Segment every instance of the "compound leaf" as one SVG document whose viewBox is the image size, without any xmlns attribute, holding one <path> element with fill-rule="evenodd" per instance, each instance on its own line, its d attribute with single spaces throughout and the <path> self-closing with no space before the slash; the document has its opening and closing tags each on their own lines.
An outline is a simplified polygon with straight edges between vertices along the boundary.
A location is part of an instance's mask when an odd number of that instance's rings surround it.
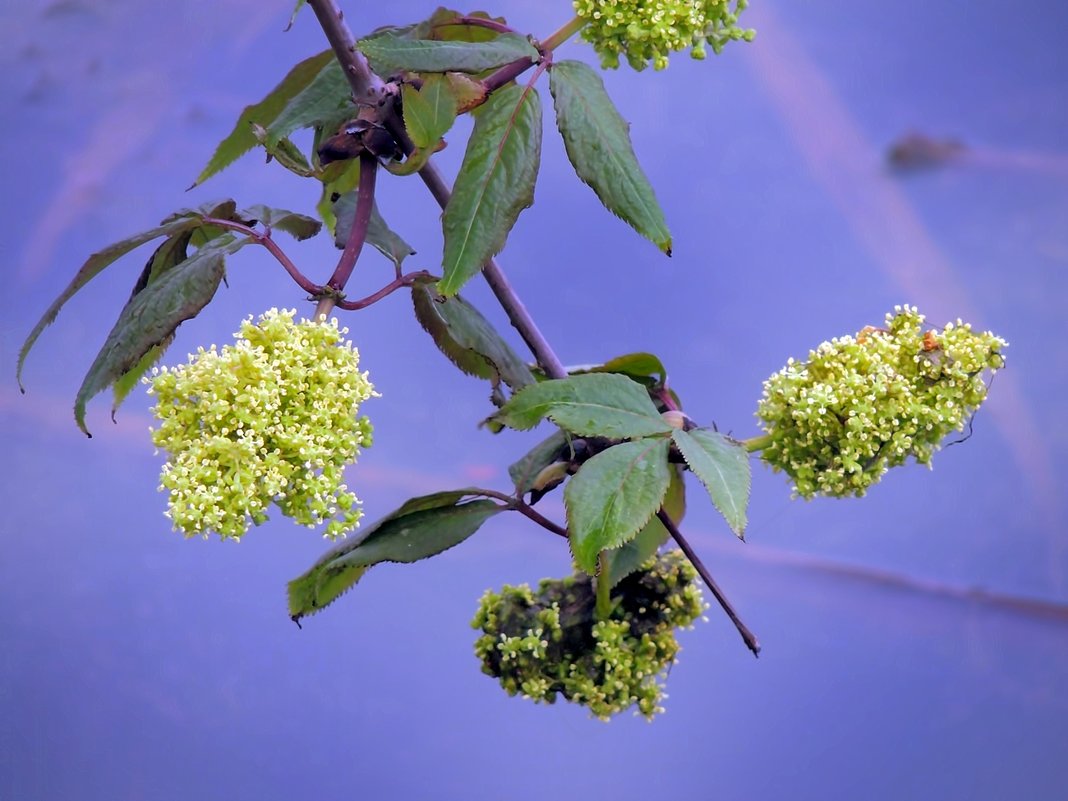
<svg viewBox="0 0 1068 801">
<path fill-rule="evenodd" d="M 132 297 L 124 308 L 85 377 L 76 397 L 74 409 L 75 419 L 80 429 L 89 436 L 84 419 L 86 402 L 128 372 L 136 368 L 146 353 L 169 338 L 181 322 L 195 317 L 213 297 L 225 274 L 224 257 L 248 243 L 248 239 L 237 239 L 231 234 L 224 234 L 199 250 L 190 258 L 173 267 Z"/>
</svg>

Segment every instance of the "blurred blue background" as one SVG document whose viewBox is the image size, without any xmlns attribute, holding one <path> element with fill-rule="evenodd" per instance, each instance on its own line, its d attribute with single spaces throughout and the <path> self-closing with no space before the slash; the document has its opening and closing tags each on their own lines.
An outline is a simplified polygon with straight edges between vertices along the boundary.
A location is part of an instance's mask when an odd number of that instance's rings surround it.
<svg viewBox="0 0 1068 801">
<path fill-rule="evenodd" d="M 521 519 L 496 519 L 465 545 L 425 564 L 378 567 L 337 605 L 297 629 L 286 617 L 284 587 L 327 547 L 315 534 L 274 521 L 235 543 L 181 539 L 163 518 L 145 396 L 135 392 L 112 425 L 105 396 L 90 405 L 91 441 L 74 428 L 71 399 L 147 256 L 147 249 L 110 268 L 81 293 L 37 343 L 19 396 L 13 370 L 21 340 L 88 253 L 156 222 L 175 208 L 221 196 L 311 211 L 315 188 L 252 155 L 189 194 L 184 191 L 245 104 L 260 99 L 296 61 L 326 46 L 309 11 L 283 36 L 291 2 L 49 2 L 0 5 L 0 91 L 4 286 L 0 323 L 0 436 L 3 458 L 0 583 L 0 801 L 339 798 L 540 798 L 1063 799 L 1068 793 L 1068 455 L 1068 53 L 1062 4 L 760 2 L 743 17 L 759 35 L 702 64 L 677 55 L 666 73 L 620 71 L 606 76 L 675 235 L 671 261 L 606 213 L 571 173 L 547 108 L 545 150 L 535 206 L 523 214 L 500 261 L 566 363 L 590 362 L 641 349 L 659 354 L 692 416 L 744 437 L 758 433 L 752 416 L 764 377 L 826 338 L 877 323 L 895 303 L 915 303 L 935 325 L 961 316 L 1010 340 L 1009 360 L 968 442 L 937 455 L 933 473 L 914 465 L 894 471 L 862 501 L 791 501 L 786 481 L 755 464 L 748 544 L 738 544 L 694 486 L 684 528 L 765 648 L 754 661 L 722 614 L 682 636 L 683 658 L 670 674 L 668 712 L 651 725 L 626 715 L 604 725 L 577 708 L 511 699 L 477 669 L 468 621 L 484 588 L 567 573 L 570 559 L 559 541 Z M 474 483 L 507 488 L 506 466 L 534 438 L 475 431 L 486 410 L 486 386 L 454 371 L 413 321 L 401 293 L 345 320 L 382 397 L 367 404 L 377 440 L 349 476 L 372 520 L 414 494 Z M 230 262 L 229 283 L 203 317 L 182 326 L 169 362 L 208 342 L 227 343 L 243 316 L 304 299 L 267 253 L 249 247 Z M 439 213 L 415 179 L 382 181 L 381 211 L 418 250 L 412 267 L 437 268 Z M 964 140 L 968 151 L 946 167 L 905 176 L 887 170 L 886 148 L 909 131 Z M 567 2 L 496 5 L 516 28 L 545 36 L 570 16 Z M 431 5 L 399 2 L 347 9 L 356 32 L 426 17 Z M 325 238 L 303 246 L 284 244 L 309 274 L 323 281 L 337 257 Z M 352 286 L 374 290 L 388 279 L 388 263 L 369 253 Z M 473 282 L 467 295 L 506 329 L 484 286 Z M 462 155 L 462 129 L 439 159 L 450 176 Z M 572 40 L 557 56 L 595 61 L 587 47 Z M 561 520 L 559 499 L 547 498 L 543 509 Z"/>
</svg>

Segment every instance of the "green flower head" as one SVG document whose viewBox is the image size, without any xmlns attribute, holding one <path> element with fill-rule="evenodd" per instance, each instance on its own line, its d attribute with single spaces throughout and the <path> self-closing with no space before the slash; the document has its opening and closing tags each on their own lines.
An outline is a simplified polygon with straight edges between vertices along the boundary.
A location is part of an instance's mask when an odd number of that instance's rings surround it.
<svg viewBox="0 0 1068 801">
<path fill-rule="evenodd" d="M 474 645 L 484 673 L 496 677 L 509 695 L 521 695 L 537 702 L 554 703 L 558 697 L 586 706 L 593 715 L 604 720 L 633 706 L 648 719 L 663 711 L 663 677 L 668 667 L 675 662 L 679 647 L 675 636 L 676 628 L 691 626 L 706 608 L 696 578 L 696 571 L 679 551 L 672 551 L 650 561 L 641 570 L 623 579 L 613 590 L 614 609 L 607 619 L 595 621 L 595 593 L 591 579 L 584 572 L 561 580 L 543 580 L 535 593 L 528 585 L 506 586 L 498 593 L 486 591 L 471 626 L 484 632 Z"/>
<path fill-rule="evenodd" d="M 361 515 L 358 498 L 343 484 L 343 471 L 372 440 L 370 421 L 357 415 L 360 403 L 375 394 L 365 372 L 359 372 L 359 354 L 335 322 L 293 321 L 295 311 L 270 309 L 255 323 L 245 319 L 233 345 L 197 351 L 184 365 L 156 370 L 145 381 L 157 402 L 152 412 L 161 424 L 151 432 L 154 444 L 169 455 L 162 469 L 160 489 L 169 492 L 169 516 L 175 528 L 189 536 L 216 532 L 223 538 L 240 538 L 251 523 L 263 523 L 271 502 L 295 522 L 313 528 L 328 520 L 325 536 L 335 537 L 356 527 Z"/>
<path fill-rule="evenodd" d="M 785 471 L 794 482 L 796 494 L 807 499 L 818 494 L 837 497 L 861 496 L 891 468 L 903 464 L 909 456 L 927 466 L 949 432 L 961 431 L 988 394 L 984 374 L 1003 368 L 1005 341 L 989 332 L 978 334 L 959 320 L 939 330 L 923 330 L 924 317 L 913 307 L 899 306 L 886 317 L 886 328 L 867 327 L 855 336 L 845 336 L 822 343 L 803 363 L 790 359 L 783 369 L 766 380 L 756 416 L 771 439 L 761 456 L 775 469 Z"/>
<path fill-rule="evenodd" d="M 748 6 L 748 0 L 620 0 L 574 0 L 573 5 L 578 16 L 587 22 L 581 33 L 600 55 L 602 67 L 613 69 L 619 66 L 622 55 L 635 70 L 642 70 L 651 62 L 657 71 L 666 68 L 670 53 L 691 48 L 691 57 L 702 60 L 707 56 L 706 45 L 718 54 L 729 40 L 752 40 L 755 31 L 740 28 L 737 24 L 738 15 Z"/>
</svg>

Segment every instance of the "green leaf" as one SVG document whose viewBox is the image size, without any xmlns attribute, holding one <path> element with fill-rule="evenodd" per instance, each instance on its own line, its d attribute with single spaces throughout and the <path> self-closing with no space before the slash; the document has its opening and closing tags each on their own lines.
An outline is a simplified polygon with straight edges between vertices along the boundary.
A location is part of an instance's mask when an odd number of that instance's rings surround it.
<svg viewBox="0 0 1068 801">
<path fill-rule="evenodd" d="M 352 89 L 337 59 L 329 59 L 309 83 L 290 99 L 276 117 L 267 124 L 260 122 L 265 128 L 267 133 L 265 144 L 271 146 L 298 130 L 332 123 L 335 127 L 345 120 L 340 118 L 356 116 L 357 109 L 352 100 Z"/>
<path fill-rule="evenodd" d="M 523 496 L 533 488 L 534 481 L 545 468 L 571 456 L 570 439 L 566 432 L 558 429 L 546 439 L 536 445 L 526 454 L 508 468 L 509 474 L 513 481 L 518 495 Z"/>
<path fill-rule="evenodd" d="M 460 502 L 472 492 L 456 491 L 415 498 L 367 528 L 359 539 L 346 541 L 330 550 L 305 573 L 288 584 L 289 612 L 294 621 L 324 608 L 357 583 L 370 567 L 382 562 L 410 563 L 436 555 L 460 543 L 476 532 L 486 520 L 504 508 L 486 499 Z"/>
<path fill-rule="evenodd" d="M 238 119 L 232 132 L 218 145 L 214 154 L 192 185 L 197 186 L 232 163 L 255 146 L 257 141 L 251 127 L 254 123 L 266 128 L 270 126 L 292 99 L 313 81 L 327 63 L 334 59 L 333 50 L 327 50 L 295 65 L 278 85 L 260 102 L 246 107 Z"/>
<path fill-rule="evenodd" d="M 85 424 L 85 406 L 90 399 L 137 366 L 147 352 L 171 336 L 180 323 L 194 317 L 213 297 L 224 276 L 224 257 L 248 243 L 248 238 L 237 239 L 231 234 L 225 234 L 199 250 L 190 258 L 173 267 L 134 296 L 124 308 L 84 379 L 76 397 L 74 409 L 76 422 L 81 430 L 90 436 Z"/>
<path fill-rule="evenodd" d="M 498 32 L 485 27 L 467 24 L 456 24 L 456 20 L 461 17 L 476 18 L 507 24 L 505 17 L 492 17 L 487 12 L 477 11 L 466 14 L 439 6 L 427 21 L 416 26 L 413 30 L 413 35 L 418 38 L 440 40 L 454 40 L 474 42 L 490 41 L 499 36 Z"/>
<path fill-rule="evenodd" d="M 715 505 L 738 537 L 744 539 L 747 507 L 750 489 L 750 464 L 747 451 L 741 444 L 711 429 L 695 429 L 688 432 L 676 428 L 672 434 L 672 439 L 691 470 L 705 486 Z"/>
<path fill-rule="evenodd" d="M 388 226 L 380 214 L 376 203 L 373 207 L 365 241 L 370 244 L 392 262 L 399 271 L 405 258 L 415 253 L 414 249 Z M 336 218 L 335 229 L 335 245 L 340 249 L 344 249 L 352 228 L 358 196 L 358 191 L 354 190 L 341 195 L 333 204 L 333 212 Z"/>
<path fill-rule="evenodd" d="M 318 234 L 322 227 L 322 223 L 312 217 L 291 211 L 267 206 L 260 204 L 255 204 L 242 210 L 240 216 L 252 222 L 259 222 L 272 229 L 286 232 L 299 241 L 305 240 Z"/>
<path fill-rule="evenodd" d="M 670 441 L 664 437 L 623 443 L 610 447 L 583 464 L 567 484 L 564 495 L 572 552 L 579 567 L 592 574 L 596 571 L 599 553 L 603 550 L 618 548 L 634 538 L 662 505 L 670 483 L 672 471 L 668 462 Z"/>
<path fill-rule="evenodd" d="M 173 343 L 174 335 L 172 334 L 150 348 L 141 358 L 135 366 L 118 377 L 113 384 L 113 400 L 111 412 L 112 421 L 116 421 L 116 413 L 129 394 L 137 385 L 150 368 L 160 360 L 169 346 Z"/>
<path fill-rule="evenodd" d="M 425 79 L 421 88 L 417 90 L 410 84 L 404 84 L 402 88 L 402 104 L 405 127 L 414 144 L 419 148 L 433 148 L 451 127 L 456 117 L 457 102 L 445 77 L 441 75 L 429 75 Z"/>
<path fill-rule="evenodd" d="M 267 155 L 267 162 L 273 161 L 293 173 L 304 178 L 315 177 L 316 174 L 305 155 L 290 139 L 283 137 L 273 144 L 268 142 L 268 135 L 266 129 L 254 123 L 250 126 L 257 142 L 262 145 Z"/>
<path fill-rule="evenodd" d="M 17 362 L 17 378 L 20 388 L 24 391 L 21 377 L 26 358 L 43 330 L 55 320 L 62 307 L 85 285 L 116 260 L 140 246 L 161 236 L 170 236 L 201 227 L 203 216 L 231 218 L 236 207 L 233 200 L 207 202 L 194 209 L 182 209 L 170 215 L 162 221 L 161 225 L 119 241 L 91 255 L 77 272 L 69 284 L 49 307 L 31 331 L 20 350 Z"/>
<path fill-rule="evenodd" d="M 608 552 L 607 557 L 608 570 L 611 586 L 615 586 L 621 580 L 637 570 L 657 553 L 658 549 L 670 538 L 670 533 L 655 514 L 634 538 L 619 548 Z M 676 524 L 680 524 L 685 512 L 685 483 L 683 479 L 681 465 L 670 465 L 671 479 L 662 507 Z"/>
<path fill-rule="evenodd" d="M 416 318 L 424 329 L 431 335 L 441 352 L 463 372 L 490 381 L 493 388 L 493 397 L 503 404 L 504 400 L 499 386 L 502 382 L 515 391 L 534 383 L 534 377 L 526 364 L 478 310 L 458 295 L 442 299 L 432 278 L 416 280 L 411 287 Z"/>
<path fill-rule="evenodd" d="M 418 90 L 411 84 L 404 84 L 402 88 L 404 125 L 416 147 L 402 163 L 387 162 L 383 165 L 392 174 L 400 176 L 410 175 L 422 169 L 436 151 L 444 135 L 451 127 L 457 115 L 458 101 L 453 95 L 449 83 L 443 75 L 431 74 L 424 80 L 422 88 Z"/>
<path fill-rule="evenodd" d="M 662 418 L 643 387 L 628 377 L 616 374 L 596 373 L 546 381 L 532 385 L 517 393 L 492 419 L 506 426 L 520 430 L 530 429 L 546 417 L 575 435 L 626 439 L 670 433 L 674 429 Z"/>
<path fill-rule="evenodd" d="M 658 375 L 658 383 L 663 384 L 667 379 L 667 371 L 660 359 L 653 354 L 644 352 L 637 352 L 614 358 L 600 365 L 588 368 L 587 372 L 595 372 L 616 373 L 626 375 L 636 380 L 650 379 Z"/>
<path fill-rule="evenodd" d="M 438 288 L 447 296 L 454 294 L 474 275 L 480 271 L 484 263 L 503 248 L 508 234 L 522 210 L 532 205 L 534 188 L 540 161 L 542 123 L 540 99 L 532 88 L 526 95 L 521 87 L 512 84 L 493 93 L 488 101 L 475 112 L 475 123 L 451 197 L 443 215 L 444 249 L 443 278 Z"/>
<path fill-rule="evenodd" d="M 527 58 L 533 63 L 539 58 L 538 52 L 526 37 L 515 34 L 503 34 L 487 42 L 443 41 L 413 39 L 391 31 L 357 41 L 357 48 L 366 56 L 375 72 L 387 76 L 406 71 L 428 73 L 461 72 L 466 73 L 478 73 L 503 66 L 516 60 Z"/>
<path fill-rule="evenodd" d="M 554 98 L 557 122 L 568 156 L 580 179 L 592 188 L 604 205 L 667 254 L 671 254 L 671 236 L 653 190 L 637 161 L 629 135 L 629 125 L 620 115 L 605 91 L 602 80 L 592 68 L 578 61 L 559 61 L 551 67 L 550 90 Z"/>
<path fill-rule="evenodd" d="M 298 14 L 307 1 L 308 0 L 297 0 L 294 9 L 286 26 L 283 32 L 289 31 L 292 27 Z"/>
<path fill-rule="evenodd" d="M 188 258 L 187 249 L 194 231 L 186 231 L 167 238 L 154 252 L 147 262 L 131 293 L 131 299 L 172 268 Z M 114 422 L 117 410 L 142 377 L 161 357 L 173 341 L 172 335 L 151 348 L 140 360 L 136 366 L 119 377 L 113 385 L 113 401 L 111 415 Z"/>
</svg>

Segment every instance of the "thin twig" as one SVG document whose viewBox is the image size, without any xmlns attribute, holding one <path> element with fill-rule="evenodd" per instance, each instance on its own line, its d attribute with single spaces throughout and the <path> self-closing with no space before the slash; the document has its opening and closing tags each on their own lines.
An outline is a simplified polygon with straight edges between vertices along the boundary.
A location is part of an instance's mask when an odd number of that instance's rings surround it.
<svg viewBox="0 0 1068 801">
<path fill-rule="evenodd" d="M 350 301 L 337 299 L 335 303 L 336 307 L 344 310 L 353 311 L 365 308 L 381 300 L 398 289 L 409 286 L 417 279 L 421 277 L 427 277 L 431 275 L 426 271 L 417 271 L 399 276 L 393 281 L 374 293 L 360 300 Z"/>
<path fill-rule="evenodd" d="M 306 277 L 285 253 L 271 235 L 269 230 L 262 233 L 249 226 L 231 220 L 209 217 L 201 218 L 205 224 L 223 228 L 244 234 L 256 243 L 266 248 L 279 262 L 298 285 L 311 295 L 317 295 L 321 293 L 323 288 Z"/>
<path fill-rule="evenodd" d="M 712 577 L 708 570 L 681 533 L 672 518 L 662 509 L 657 511 L 657 516 L 698 572 L 718 602 L 735 626 L 747 646 L 755 656 L 759 656 L 760 646 L 756 636 L 746 627 Z"/>
<path fill-rule="evenodd" d="M 477 493 L 502 501 L 507 504 L 509 508 L 514 509 L 549 531 L 565 539 L 569 537 L 567 529 L 558 525 L 542 515 L 519 498 L 501 492 L 478 488 Z"/>
</svg>

